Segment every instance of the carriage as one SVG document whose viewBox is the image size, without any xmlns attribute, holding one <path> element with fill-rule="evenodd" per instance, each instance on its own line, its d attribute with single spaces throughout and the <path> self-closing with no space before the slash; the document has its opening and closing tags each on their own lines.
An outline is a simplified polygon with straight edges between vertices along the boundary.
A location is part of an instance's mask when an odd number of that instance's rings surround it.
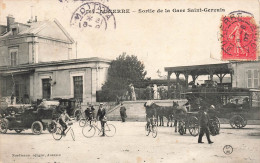
<svg viewBox="0 0 260 163">
<path fill-rule="evenodd" d="M 181 116 L 180 115 L 176 115 L 175 119 L 178 121 L 178 132 L 182 135 L 186 133 L 186 131 L 187 129 L 192 136 L 197 136 L 199 133 L 199 112 L 187 112 L 187 113 Z M 209 130 L 211 135 L 214 136 L 219 134 L 220 128 L 220 123 L 219 119 L 216 115 L 208 114 L 210 115 L 209 124 Z"/>
<path fill-rule="evenodd" d="M 250 112 L 254 106 L 253 107 L 253 102 L 254 98 L 258 97 L 257 94 L 258 92 L 259 94 L 259 90 L 246 89 L 236 88 L 232 88 L 234 89 L 224 92 L 189 92 L 185 93 L 185 95 L 189 102 L 191 107 L 189 111 L 198 111 L 198 107 L 203 101 L 203 104 L 209 107 L 211 106 L 209 105 L 214 105 L 216 109 L 210 110 L 209 109 L 209 114 L 213 119 L 217 119 L 213 117 L 216 117 L 222 118 L 230 120 L 229 121 L 229 123 L 232 128 L 242 128 L 246 126 L 247 124 L 247 119 L 249 118 Z"/>
<path fill-rule="evenodd" d="M 171 106 L 160 106 L 151 101 L 147 101 L 144 105 L 148 110 L 149 106 L 150 108 L 154 108 L 156 113 L 157 118 L 157 126 L 159 125 L 158 121 L 160 118 L 160 127 L 161 125 L 161 121 L 163 125 L 163 117 L 166 117 L 168 121 L 167 126 L 174 121 L 175 131 L 176 133 L 178 128 L 178 132 L 182 135 L 186 133 L 187 129 L 192 136 L 197 136 L 199 133 L 199 113 L 198 111 L 188 112 L 187 111 L 185 104 L 181 106 L 179 106 L 178 102 L 173 101 L 173 105 Z M 211 135 L 215 136 L 215 135 L 219 134 L 220 128 L 220 122 L 216 115 L 212 114 L 211 114 L 209 123 L 209 128 Z M 178 126 L 177 125 L 178 122 Z"/>
</svg>

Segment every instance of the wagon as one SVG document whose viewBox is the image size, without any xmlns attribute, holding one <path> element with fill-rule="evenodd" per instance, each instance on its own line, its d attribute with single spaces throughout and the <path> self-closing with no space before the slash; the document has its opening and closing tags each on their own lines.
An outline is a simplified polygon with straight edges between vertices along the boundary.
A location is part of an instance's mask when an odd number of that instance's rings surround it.
<svg viewBox="0 0 260 163">
<path fill-rule="evenodd" d="M 259 103 L 259 90 L 252 89 L 238 88 L 232 88 L 232 89 L 225 92 L 218 91 L 216 92 L 199 92 L 201 91 L 193 92 L 189 92 L 185 93 L 185 95 L 189 102 L 191 106 L 191 110 L 198 110 L 198 107 L 200 104 L 202 102 L 209 107 L 210 105 L 214 105 L 215 107 L 215 112 L 214 114 L 216 117 L 228 119 L 229 123 L 232 128 L 242 128 L 246 126 L 247 125 L 247 121 L 250 113 L 249 112 L 255 107 L 253 103 Z"/>
<path fill-rule="evenodd" d="M 188 113 L 181 116 L 178 116 L 178 118 L 175 117 L 175 119 L 177 119 L 179 123 L 178 126 L 178 131 L 182 136 L 185 132 L 186 133 L 187 128 L 189 132 L 192 136 L 197 136 L 199 133 L 199 128 L 200 130 L 199 123 L 199 113 L 197 112 L 188 112 Z M 218 117 L 214 115 L 211 115 L 210 117 L 209 126 L 209 130 L 211 135 L 214 136 L 219 134 L 220 130 L 220 122 Z"/>
</svg>

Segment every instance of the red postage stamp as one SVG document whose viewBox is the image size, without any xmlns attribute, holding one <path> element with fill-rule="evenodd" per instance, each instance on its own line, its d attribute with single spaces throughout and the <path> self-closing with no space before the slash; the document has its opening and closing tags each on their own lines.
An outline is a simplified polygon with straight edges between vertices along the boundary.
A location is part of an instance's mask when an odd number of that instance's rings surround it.
<svg viewBox="0 0 260 163">
<path fill-rule="evenodd" d="M 251 16 L 246 16 L 244 17 L 240 15 L 235 16 L 234 14 L 228 16 L 222 17 L 221 27 L 222 31 L 222 60 L 256 60 L 257 58 L 257 27 L 253 17 Z"/>
</svg>

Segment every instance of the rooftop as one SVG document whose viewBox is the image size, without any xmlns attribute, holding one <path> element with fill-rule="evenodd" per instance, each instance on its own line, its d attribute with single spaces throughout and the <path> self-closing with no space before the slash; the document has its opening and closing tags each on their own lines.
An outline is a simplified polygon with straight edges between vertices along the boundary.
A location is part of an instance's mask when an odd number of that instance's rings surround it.
<svg viewBox="0 0 260 163">
<path fill-rule="evenodd" d="M 45 62 L 29 64 L 24 64 L 18 65 L 14 67 L 8 66 L 0 66 L 0 73 L 6 71 L 10 71 L 15 70 L 13 71 L 20 70 L 18 71 L 25 70 L 33 70 L 34 68 L 45 67 L 56 66 L 72 64 L 77 64 L 86 63 L 97 62 L 110 63 L 111 61 L 111 60 L 103 58 L 97 57 L 92 57 L 90 58 L 83 58 L 77 59 L 63 60 L 57 61 Z"/>
</svg>

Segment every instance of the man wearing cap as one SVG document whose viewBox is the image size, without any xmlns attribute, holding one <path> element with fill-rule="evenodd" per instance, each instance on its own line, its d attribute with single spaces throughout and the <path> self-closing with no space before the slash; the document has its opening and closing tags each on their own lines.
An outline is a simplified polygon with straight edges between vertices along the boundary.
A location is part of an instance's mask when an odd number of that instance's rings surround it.
<svg viewBox="0 0 260 163">
<path fill-rule="evenodd" d="M 198 143 L 205 143 L 203 142 L 202 142 L 202 138 L 204 135 L 205 132 L 206 134 L 206 136 L 209 144 L 210 144 L 214 143 L 210 140 L 209 127 L 209 116 L 207 112 L 207 107 L 205 106 L 200 107 L 201 110 L 199 111 L 200 119 L 199 117 L 200 131 L 198 141 Z"/>
<path fill-rule="evenodd" d="M 100 136 L 105 136 L 105 134 L 104 125 L 106 121 L 106 116 L 105 118 L 106 113 L 106 109 L 103 107 L 103 103 L 100 103 L 100 105 L 97 113 L 97 117 L 96 117 L 99 121 L 100 119 L 102 131 L 103 134 Z"/>
</svg>

